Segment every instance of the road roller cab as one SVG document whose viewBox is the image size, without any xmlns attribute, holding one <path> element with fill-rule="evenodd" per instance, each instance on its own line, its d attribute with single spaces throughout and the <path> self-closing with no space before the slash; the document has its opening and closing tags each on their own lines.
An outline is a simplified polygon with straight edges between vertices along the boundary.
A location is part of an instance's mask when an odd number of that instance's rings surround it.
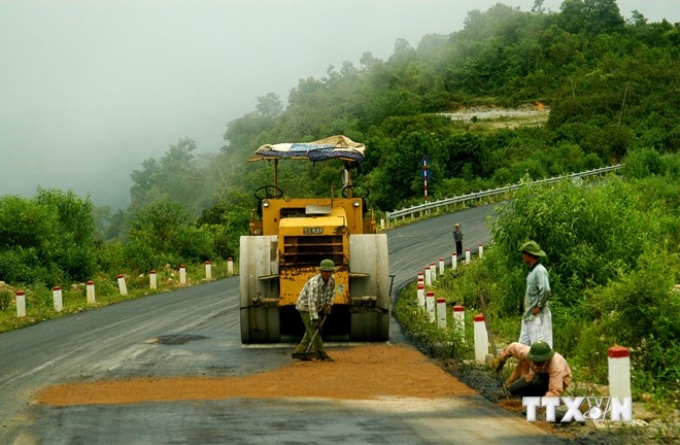
<svg viewBox="0 0 680 445">
<path fill-rule="evenodd" d="M 335 136 L 311 143 L 262 145 L 248 161 L 271 160 L 274 166 L 274 184 L 259 188 L 255 194 L 259 203 L 250 224 L 250 235 L 240 238 L 240 307 L 241 339 L 243 343 L 269 343 L 281 341 L 282 336 L 300 336 L 303 332 L 303 327 L 295 306 L 300 291 L 308 279 L 317 274 L 320 261 L 327 258 L 333 260 L 336 266 L 335 278 L 336 284 L 333 312 L 324 326 L 324 335 L 352 341 L 386 341 L 389 335 L 390 278 L 386 234 L 376 234 L 376 227 L 372 212 L 366 212 L 364 198 L 367 194 L 365 189 L 351 186 L 350 167 L 342 171 L 343 187 L 336 198 L 330 184 L 328 198 L 293 198 L 285 196 L 277 183 L 278 163 L 280 159 L 303 159 L 317 161 L 329 159 L 341 159 L 347 167 L 363 158 L 364 146 L 342 136 Z"/>
</svg>

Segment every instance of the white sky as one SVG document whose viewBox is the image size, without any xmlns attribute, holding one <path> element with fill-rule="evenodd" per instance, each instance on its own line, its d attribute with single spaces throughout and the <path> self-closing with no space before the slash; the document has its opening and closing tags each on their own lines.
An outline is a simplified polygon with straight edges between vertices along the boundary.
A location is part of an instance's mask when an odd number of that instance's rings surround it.
<svg viewBox="0 0 680 445">
<path fill-rule="evenodd" d="M 159 157 L 182 136 L 196 139 L 200 152 L 215 152 L 221 147 L 226 123 L 256 108 L 256 98 L 274 91 L 286 104 L 288 92 L 304 77 L 323 78 L 329 65 L 339 68 L 344 60 L 356 64 L 366 50 L 385 60 L 391 55 L 397 38 L 405 38 L 415 47 L 424 34 L 447 34 L 461 29 L 468 10 L 484 10 L 499 2 L 530 11 L 532 0 L 0 0 L 0 195 L 34 196 L 37 186 L 71 190 L 81 196 L 90 193 L 96 205 L 124 206 L 129 198 L 130 174 L 145 158 Z M 635 8 L 652 21 L 680 21 L 680 0 L 618 0 L 622 15 L 627 19 Z M 558 12 L 561 0 L 546 0 L 543 6 Z"/>
</svg>

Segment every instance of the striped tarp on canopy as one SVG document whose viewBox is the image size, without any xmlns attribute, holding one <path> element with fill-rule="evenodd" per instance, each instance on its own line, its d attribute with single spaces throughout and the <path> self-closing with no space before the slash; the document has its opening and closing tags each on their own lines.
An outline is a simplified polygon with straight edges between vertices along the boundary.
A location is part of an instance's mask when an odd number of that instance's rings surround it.
<svg viewBox="0 0 680 445">
<path fill-rule="evenodd" d="M 312 161 L 322 161 L 332 159 L 340 159 L 348 161 L 361 161 L 364 157 L 365 145 L 360 143 L 355 142 L 343 135 L 336 135 L 315 141 L 300 143 L 289 143 L 267 144 L 260 146 L 248 160 L 250 162 L 271 159 L 304 159 Z"/>
</svg>

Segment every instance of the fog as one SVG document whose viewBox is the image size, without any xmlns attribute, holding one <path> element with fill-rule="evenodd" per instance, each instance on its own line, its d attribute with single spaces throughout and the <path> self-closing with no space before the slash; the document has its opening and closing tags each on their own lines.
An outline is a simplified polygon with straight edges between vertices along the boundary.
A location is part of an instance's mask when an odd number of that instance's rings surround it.
<svg viewBox="0 0 680 445">
<path fill-rule="evenodd" d="M 301 78 L 324 78 L 330 64 L 338 68 L 347 60 L 357 65 L 364 51 L 384 60 L 391 55 L 397 38 L 407 39 L 414 48 L 425 34 L 447 34 L 461 29 L 468 11 L 475 9 L 485 10 L 499 2 L 530 11 L 535 0 L 107 0 L 0 0 L 0 195 L 34 196 L 37 187 L 70 190 L 83 197 L 89 194 L 96 206 L 124 207 L 129 202 L 130 175 L 147 158 L 160 158 L 179 138 L 189 137 L 197 142 L 199 153 L 217 152 L 224 143 L 223 136 L 228 122 L 254 109 L 258 98 L 274 91 L 287 104 L 288 94 Z M 628 19 L 635 8 L 652 21 L 680 21 L 677 0 L 618 0 L 622 15 Z M 545 0 L 544 7 L 558 12 L 561 0 Z"/>
</svg>

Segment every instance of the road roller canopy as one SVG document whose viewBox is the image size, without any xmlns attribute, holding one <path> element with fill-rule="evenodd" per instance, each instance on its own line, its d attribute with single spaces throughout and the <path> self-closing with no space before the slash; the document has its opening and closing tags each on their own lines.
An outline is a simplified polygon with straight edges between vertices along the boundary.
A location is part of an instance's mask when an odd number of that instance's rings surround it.
<svg viewBox="0 0 680 445">
<path fill-rule="evenodd" d="M 247 161 L 252 162 L 263 160 L 296 159 L 309 160 L 313 162 L 334 159 L 339 159 L 352 162 L 360 162 L 364 157 L 365 145 L 353 141 L 347 137 L 342 135 L 336 135 L 311 142 L 266 144 L 259 147 L 255 152 Z"/>
</svg>

